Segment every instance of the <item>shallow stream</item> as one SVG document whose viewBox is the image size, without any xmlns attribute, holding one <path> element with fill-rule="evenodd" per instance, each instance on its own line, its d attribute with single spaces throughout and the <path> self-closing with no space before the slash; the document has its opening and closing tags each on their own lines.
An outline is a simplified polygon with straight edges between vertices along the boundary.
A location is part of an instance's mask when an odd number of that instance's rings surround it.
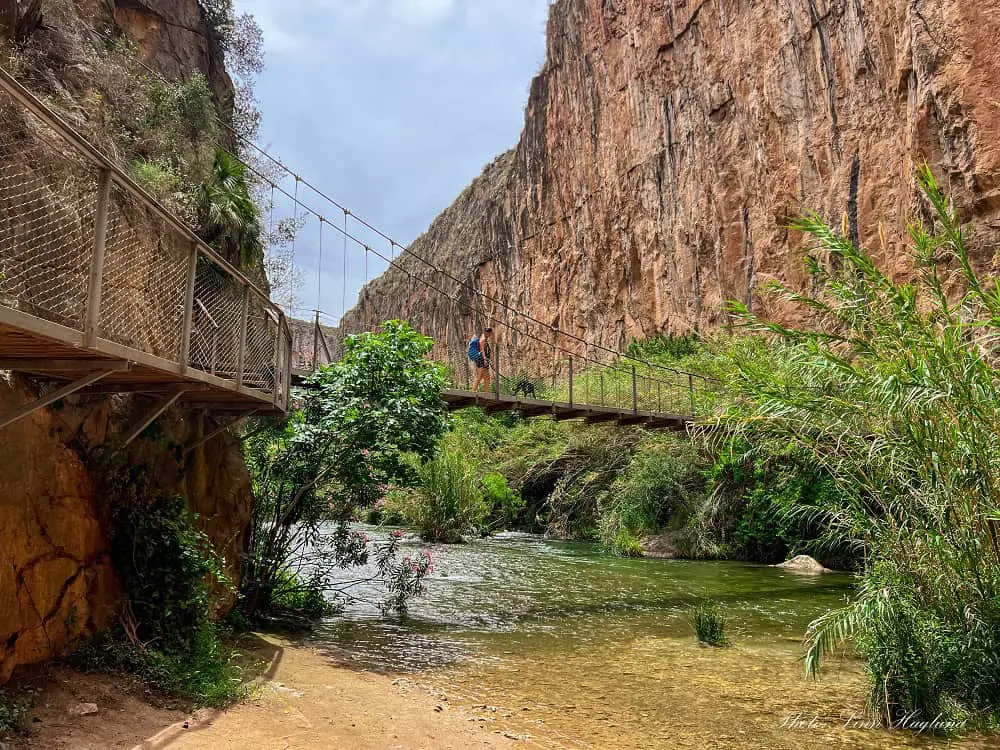
<svg viewBox="0 0 1000 750">
<path fill-rule="evenodd" d="M 461 546 L 430 546 L 435 565 L 425 596 L 414 601 L 407 619 L 383 618 L 372 601 L 355 603 L 315 632 L 313 642 L 340 663 L 396 674 L 403 689 L 424 689 L 439 697 L 443 707 L 462 710 L 491 729 L 528 740 L 527 746 L 551 748 L 808 748 L 994 747 L 990 740 L 949 741 L 910 733 L 872 729 L 864 717 L 865 689 L 862 665 L 848 655 L 830 662 L 819 682 L 804 677 L 802 636 L 810 620 L 845 601 L 853 579 L 846 574 L 802 575 L 760 565 L 617 558 L 590 544 L 546 541 L 531 535 L 507 534 Z M 690 619 L 690 608 L 708 598 L 725 607 L 732 646 L 723 650 L 698 646 Z M 415 540 L 404 544 L 404 554 L 418 555 L 425 545 Z M 359 585 L 353 592 L 373 601 L 377 593 Z M 376 540 L 386 532 L 365 528 Z"/>
</svg>

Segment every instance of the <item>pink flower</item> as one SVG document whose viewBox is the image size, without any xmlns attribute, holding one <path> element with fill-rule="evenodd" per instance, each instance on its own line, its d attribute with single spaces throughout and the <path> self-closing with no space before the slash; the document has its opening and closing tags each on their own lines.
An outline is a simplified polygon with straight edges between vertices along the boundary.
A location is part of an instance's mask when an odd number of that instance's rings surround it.
<svg viewBox="0 0 1000 750">
<path fill-rule="evenodd" d="M 403 534 L 403 532 L 399 530 L 395 530 L 391 532 L 391 536 L 396 539 L 398 539 L 402 538 Z"/>
</svg>

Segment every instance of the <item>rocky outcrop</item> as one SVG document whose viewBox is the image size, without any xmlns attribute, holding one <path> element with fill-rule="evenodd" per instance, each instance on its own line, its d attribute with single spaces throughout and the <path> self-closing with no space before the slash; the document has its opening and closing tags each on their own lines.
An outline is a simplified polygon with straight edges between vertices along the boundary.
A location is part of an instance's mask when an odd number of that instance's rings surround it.
<svg viewBox="0 0 1000 750">
<path fill-rule="evenodd" d="M 226 71 L 223 50 L 215 33 L 207 23 L 196 0 L 114 0 L 114 21 L 126 36 L 137 44 L 143 61 L 152 68 L 173 79 L 185 77 L 198 70 L 204 74 L 226 121 L 230 120 L 233 112 L 235 93 L 233 83 Z"/>
<path fill-rule="evenodd" d="M 47 660 L 61 654 L 78 641 L 104 627 L 118 613 L 120 592 L 106 537 L 107 509 L 97 489 L 101 482 L 84 459 L 115 434 L 121 434 L 148 405 L 125 399 L 83 397 L 69 400 L 56 409 L 43 409 L 3 429 L 0 465 L 0 593 L 0 685 L 15 666 Z M 229 578 L 238 580 L 253 499 L 250 481 L 238 447 L 230 436 L 222 435 L 187 453 L 214 424 L 198 414 L 172 414 L 159 423 L 155 436 L 138 440 L 130 449 L 129 464 L 149 466 L 158 488 L 184 496 L 225 563 Z M 35 386 L 17 378 L 0 381 L 0 414 L 38 397 Z"/>
<path fill-rule="evenodd" d="M 896 274 L 907 270 L 907 222 L 922 210 L 915 191 L 914 164 L 927 159 L 974 230 L 977 257 L 985 262 L 1000 235 L 1000 109 L 995 92 L 1000 78 L 1000 16 L 988 0 L 710 0 L 559 0 L 550 7 L 546 63 L 532 83 L 521 140 L 493 164 L 415 241 L 401 265 L 369 285 L 345 325 L 351 331 L 383 317 L 407 317 L 456 349 L 484 316 L 508 323 L 507 305 L 528 312 L 540 322 L 509 336 L 516 349 L 542 367 L 550 360 L 550 340 L 581 355 L 583 349 L 561 333 L 571 333 L 617 349 L 630 339 L 665 332 L 682 334 L 726 325 L 725 301 L 737 299 L 767 316 L 795 323 L 795 311 L 768 306 L 760 291 L 770 278 L 798 284 L 804 280 L 801 260 L 804 238 L 785 229 L 788 219 L 807 208 L 819 211 L 873 251 Z M 416 257 L 428 258 L 458 279 L 430 272 Z M 471 309 L 473 286 L 495 299 Z"/>
</svg>

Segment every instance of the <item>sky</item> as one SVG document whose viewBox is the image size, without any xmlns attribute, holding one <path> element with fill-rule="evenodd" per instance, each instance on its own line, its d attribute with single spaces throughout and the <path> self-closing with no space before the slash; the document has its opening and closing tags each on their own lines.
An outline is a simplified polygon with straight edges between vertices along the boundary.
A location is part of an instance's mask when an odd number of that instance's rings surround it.
<svg viewBox="0 0 1000 750">
<path fill-rule="evenodd" d="M 267 68 L 255 85 L 263 117 L 260 144 L 307 180 L 404 246 L 421 234 L 494 157 L 516 144 L 522 128 L 530 81 L 544 61 L 547 0 L 236 0 L 237 11 L 253 13 L 263 30 Z M 312 218 L 295 239 L 295 258 L 302 272 L 298 317 L 308 317 L 318 298 L 327 323 L 335 322 L 345 304 L 350 309 L 365 278 L 363 248 L 349 246 L 346 286 L 343 271 L 343 238 Z M 301 194 L 333 223 L 343 227 L 344 213 L 305 191 Z M 349 231 L 388 254 L 392 246 L 350 223 Z M 369 277 L 386 266 L 369 255 Z M 281 184 L 294 194 L 294 178 Z M 324 260 L 319 265 L 321 240 Z M 277 214 L 283 211 L 279 194 Z"/>
</svg>

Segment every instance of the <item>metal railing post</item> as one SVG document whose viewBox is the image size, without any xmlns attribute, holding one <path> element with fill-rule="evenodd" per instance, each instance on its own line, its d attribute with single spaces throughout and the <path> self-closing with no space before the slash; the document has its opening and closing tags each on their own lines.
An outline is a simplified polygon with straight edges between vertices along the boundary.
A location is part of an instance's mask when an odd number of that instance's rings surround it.
<svg viewBox="0 0 1000 750">
<path fill-rule="evenodd" d="M 631 368 L 632 374 L 632 383 L 633 405 L 633 413 L 637 415 L 638 409 L 638 400 L 637 379 L 636 366 L 633 364 Z"/>
<path fill-rule="evenodd" d="M 194 302 L 198 256 L 198 247 L 193 244 L 191 250 L 187 275 L 184 315 L 183 319 L 180 361 L 180 373 L 186 372 L 189 366 L 193 323 Z"/>
<path fill-rule="evenodd" d="M 605 407 L 605 389 L 603 371 L 599 372 L 600 399 L 600 405 Z"/>
<path fill-rule="evenodd" d="M 103 273 L 105 258 L 111 187 L 111 170 L 103 168 L 99 171 L 97 204 L 95 219 L 94 252 L 92 259 L 88 295 L 85 329 L 86 345 L 91 348 L 95 348 L 100 331 L 101 309 L 103 282 Z"/>
<path fill-rule="evenodd" d="M 313 352 L 312 371 L 315 372 L 318 368 L 318 359 L 320 336 L 320 314 L 318 309 L 315 314 L 313 337 Z"/>
<path fill-rule="evenodd" d="M 661 386 L 661 382 L 657 380 L 657 412 L 662 413 Z"/>
<path fill-rule="evenodd" d="M 493 355 L 494 381 L 495 398 L 499 401 L 501 393 L 501 383 L 499 363 L 499 345 L 494 341 L 492 353 Z"/>
<path fill-rule="evenodd" d="M 574 359 L 572 355 L 569 355 L 569 403 L 571 407 L 574 402 Z"/>
<path fill-rule="evenodd" d="M 691 416 L 694 417 L 696 412 L 695 403 L 695 397 L 693 381 L 693 376 L 689 372 L 688 377 L 689 392 L 691 407 Z"/>
<path fill-rule="evenodd" d="M 239 344 L 236 375 L 236 382 L 237 388 L 241 387 L 243 383 L 244 377 L 248 332 L 248 324 L 250 300 L 250 286 L 245 284 L 243 292 L 243 301 L 240 321 L 239 338 Z"/>
</svg>

